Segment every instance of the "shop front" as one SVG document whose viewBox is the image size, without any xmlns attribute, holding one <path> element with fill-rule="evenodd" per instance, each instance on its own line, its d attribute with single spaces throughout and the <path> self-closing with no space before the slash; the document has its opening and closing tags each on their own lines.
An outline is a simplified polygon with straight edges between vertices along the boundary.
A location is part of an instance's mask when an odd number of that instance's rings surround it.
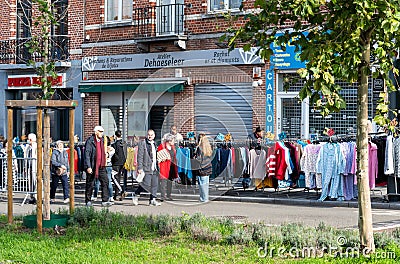
<svg viewBox="0 0 400 264">
<path fill-rule="evenodd" d="M 245 138 L 252 130 L 254 110 L 253 105 L 253 92 L 251 71 L 254 65 L 262 65 L 260 58 L 254 54 L 254 50 L 250 52 L 245 52 L 241 49 L 236 49 L 230 52 L 223 49 L 215 50 L 200 50 L 172 52 L 84 57 L 82 61 L 82 72 L 89 77 L 90 73 L 101 72 L 108 72 L 110 77 L 117 71 L 122 72 L 129 76 L 134 76 L 145 69 L 151 71 L 151 77 L 143 79 L 119 79 L 97 80 L 91 79 L 83 80 L 79 85 L 79 92 L 88 95 L 96 93 L 99 97 L 99 119 L 105 130 L 107 135 L 112 135 L 116 129 L 123 131 L 123 135 L 128 141 L 135 136 L 144 137 L 148 128 L 154 129 L 158 140 L 167 132 L 172 124 L 177 125 L 179 131 L 185 135 L 188 131 L 203 131 L 211 136 L 215 136 L 219 133 L 231 133 L 234 138 Z M 91 122 L 91 111 L 85 111 L 84 120 Z M 244 65 L 248 72 L 238 69 Z M 90 133 L 90 127 L 87 128 L 86 134 Z"/>
</svg>

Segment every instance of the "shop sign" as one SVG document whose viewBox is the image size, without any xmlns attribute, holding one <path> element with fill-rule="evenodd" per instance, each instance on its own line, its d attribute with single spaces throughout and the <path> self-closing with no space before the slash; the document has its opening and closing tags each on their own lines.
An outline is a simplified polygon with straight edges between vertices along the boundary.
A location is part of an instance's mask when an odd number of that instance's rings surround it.
<svg viewBox="0 0 400 264">
<path fill-rule="evenodd" d="M 286 46 L 286 50 L 283 50 L 280 45 L 273 43 L 271 47 L 273 51 L 273 56 L 271 56 L 271 65 L 276 69 L 294 69 L 305 68 L 305 62 L 300 61 L 300 51 L 296 51 L 294 45 L 293 45 L 289 42 Z M 281 35 L 282 34 L 277 34 L 277 36 Z"/>
<path fill-rule="evenodd" d="M 8 78 L 8 89 L 17 89 L 30 88 L 30 89 L 39 87 L 41 83 L 41 77 L 40 77 L 36 75 L 9 75 Z M 61 74 L 56 77 L 57 78 L 48 77 L 48 80 L 51 80 L 53 89 L 54 88 L 65 88 L 65 74 Z"/>
<path fill-rule="evenodd" d="M 251 50 L 247 52 L 241 48 L 237 48 L 229 52 L 227 49 L 200 50 L 172 52 L 137 54 L 116 55 L 102 56 L 84 57 L 82 60 L 82 71 L 99 71 L 139 69 L 151 69 L 169 67 L 189 67 L 212 66 L 237 65 L 247 65 L 260 64 L 264 63 L 258 55 L 256 55 L 257 48 L 251 48 Z"/>
<path fill-rule="evenodd" d="M 385 89 L 385 84 L 384 80 L 382 76 L 377 77 L 379 78 L 374 78 L 373 81 L 373 91 L 376 92 L 383 92 L 385 91 L 384 87 Z"/>
<path fill-rule="evenodd" d="M 273 90 L 274 84 L 274 71 L 275 70 L 271 69 L 266 71 L 266 132 L 269 132 L 274 133 L 274 88 Z"/>
</svg>

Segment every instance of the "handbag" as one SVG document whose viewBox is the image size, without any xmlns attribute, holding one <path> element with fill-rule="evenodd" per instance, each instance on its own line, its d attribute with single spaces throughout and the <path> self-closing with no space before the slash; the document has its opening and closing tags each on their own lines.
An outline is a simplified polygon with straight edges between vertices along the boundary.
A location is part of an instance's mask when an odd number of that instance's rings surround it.
<svg viewBox="0 0 400 264">
<path fill-rule="evenodd" d="M 65 169 L 61 168 L 63 167 L 58 167 L 55 172 L 56 172 L 56 173 L 57 176 L 61 176 L 65 173 Z"/>
<path fill-rule="evenodd" d="M 143 181 L 145 174 L 143 170 L 142 172 L 137 174 L 136 179 L 137 182 L 140 183 Z"/>
<path fill-rule="evenodd" d="M 212 174 L 212 166 L 211 162 L 206 164 L 204 164 L 204 157 L 205 156 L 201 155 L 200 167 L 198 172 L 199 176 L 208 176 Z"/>
<path fill-rule="evenodd" d="M 171 160 L 171 156 L 168 150 L 166 149 L 161 149 L 161 150 L 157 152 L 157 161 L 160 162 L 158 163 L 163 162 L 167 160 Z"/>
</svg>

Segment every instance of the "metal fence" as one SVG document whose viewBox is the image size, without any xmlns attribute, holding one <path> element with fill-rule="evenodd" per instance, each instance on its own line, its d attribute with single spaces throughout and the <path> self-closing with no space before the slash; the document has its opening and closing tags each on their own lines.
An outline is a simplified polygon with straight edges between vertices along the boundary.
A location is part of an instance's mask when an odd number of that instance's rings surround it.
<svg viewBox="0 0 400 264">
<path fill-rule="evenodd" d="M 21 193 L 25 194 L 24 201 L 23 199 L 22 205 L 25 203 L 27 198 L 32 194 L 36 194 L 37 190 L 37 177 L 36 173 L 37 169 L 37 163 L 36 158 L 12 158 L 13 182 L 13 193 Z M 0 192 L 7 192 L 7 170 L 8 172 L 7 163 L 7 157 L 0 157 Z"/>
</svg>

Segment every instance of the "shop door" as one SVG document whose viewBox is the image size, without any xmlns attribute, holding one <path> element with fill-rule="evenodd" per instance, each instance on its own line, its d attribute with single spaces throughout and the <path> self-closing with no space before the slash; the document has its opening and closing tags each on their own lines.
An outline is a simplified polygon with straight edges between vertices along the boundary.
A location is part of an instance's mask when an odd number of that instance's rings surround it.
<svg viewBox="0 0 400 264">
<path fill-rule="evenodd" d="M 289 95 L 287 96 L 279 96 L 278 101 L 277 107 L 278 125 L 277 130 L 278 134 L 284 131 L 289 139 L 298 139 L 307 137 L 305 124 L 306 114 L 305 116 L 307 105 L 301 102 L 298 98 Z"/>
<path fill-rule="evenodd" d="M 205 132 L 214 138 L 219 133 L 231 133 L 235 141 L 236 140 L 245 139 L 252 131 L 252 121 L 253 117 L 252 104 L 252 88 L 250 83 L 239 83 L 237 84 L 204 84 L 195 86 L 195 121 L 196 133 L 201 131 Z"/>
<path fill-rule="evenodd" d="M 155 132 L 155 136 L 156 134 L 155 141 L 160 142 L 162 137 L 164 134 L 169 132 L 169 128 L 173 125 L 173 115 L 169 114 L 173 106 L 153 106 L 151 109 L 150 113 L 150 117 L 149 128 L 152 128 Z"/>
</svg>

